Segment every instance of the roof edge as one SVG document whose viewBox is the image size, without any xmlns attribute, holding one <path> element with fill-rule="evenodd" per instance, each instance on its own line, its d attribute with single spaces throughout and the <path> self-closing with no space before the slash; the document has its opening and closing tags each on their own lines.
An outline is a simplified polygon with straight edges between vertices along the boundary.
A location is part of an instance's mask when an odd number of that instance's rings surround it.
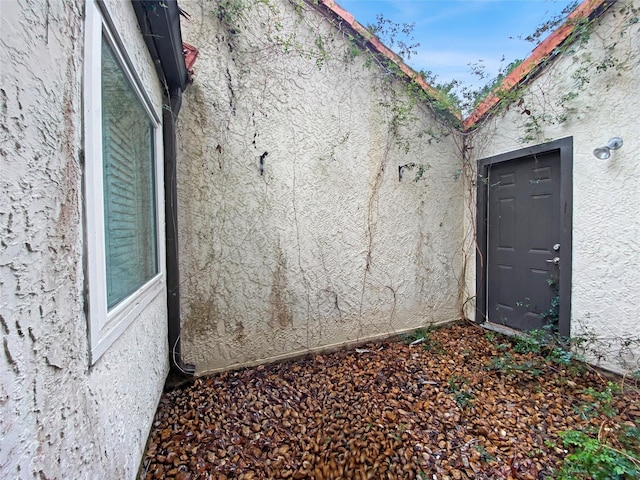
<svg viewBox="0 0 640 480">
<path fill-rule="evenodd" d="M 312 4 L 322 6 L 335 15 L 346 22 L 351 28 L 355 32 L 362 37 L 375 53 L 377 53 L 394 63 L 410 80 L 414 82 L 431 97 L 435 100 L 443 100 L 442 93 L 427 83 L 421 75 L 405 63 L 402 58 L 382 43 L 380 39 L 355 19 L 353 15 L 342 7 L 334 0 L 308 0 Z M 449 108 L 449 111 L 457 120 L 462 121 L 462 117 L 460 113 L 454 109 Z"/>
<path fill-rule="evenodd" d="M 131 0 L 143 36 L 149 50 L 158 68 L 170 89 L 177 88 L 184 91 L 188 84 L 189 77 L 186 66 L 181 34 L 180 19 L 181 12 L 176 0 Z"/>
<path fill-rule="evenodd" d="M 598 16 L 616 2 L 616 0 L 585 0 L 574 9 L 561 26 L 556 29 L 535 48 L 529 56 L 516 68 L 505 77 L 501 84 L 478 105 L 463 122 L 463 130 L 467 131 L 473 127 L 491 111 L 502 100 L 495 92 L 504 91 L 509 91 L 524 82 L 534 70 L 550 59 L 555 50 L 567 40 L 575 29 L 576 20 Z"/>
</svg>

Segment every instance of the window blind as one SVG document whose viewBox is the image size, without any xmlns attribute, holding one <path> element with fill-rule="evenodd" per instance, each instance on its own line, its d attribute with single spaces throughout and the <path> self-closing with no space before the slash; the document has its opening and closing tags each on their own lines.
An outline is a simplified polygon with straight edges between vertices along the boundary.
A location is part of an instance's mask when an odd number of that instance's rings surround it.
<svg viewBox="0 0 640 480">
<path fill-rule="evenodd" d="M 108 42 L 103 37 L 102 46 L 102 120 L 103 170 L 107 305 L 110 309 L 134 292 L 158 272 L 156 237 L 154 175 L 153 126 L 145 110 L 119 64 Z"/>
</svg>

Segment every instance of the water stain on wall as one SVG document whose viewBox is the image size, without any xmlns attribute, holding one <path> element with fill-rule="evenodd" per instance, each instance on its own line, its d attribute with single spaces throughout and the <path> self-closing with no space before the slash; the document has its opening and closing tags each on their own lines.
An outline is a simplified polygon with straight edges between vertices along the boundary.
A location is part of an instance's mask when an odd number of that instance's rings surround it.
<svg viewBox="0 0 640 480">
<path fill-rule="evenodd" d="M 289 304 L 287 290 L 287 282 L 286 273 L 287 269 L 286 260 L 279 245 L 276 248 L 276 255 L 277 263 L 273 278 L 269 301 L 269 314 L 270 312 L 269 326 L 273 329 L 280 327 L 282 328 L 293 324 L 293 318 L 289 308 Z"/>
<path fill-rule="evenodd" d="M 206 333 L 214 324 L 217 310 L 212 298 L 205 299 L 199 298 L 188 301 L 190 309 L 187 315 L 184 316 L 182 327 L 183 335 L 189 338 L 195 338 Z"/>
</svg>

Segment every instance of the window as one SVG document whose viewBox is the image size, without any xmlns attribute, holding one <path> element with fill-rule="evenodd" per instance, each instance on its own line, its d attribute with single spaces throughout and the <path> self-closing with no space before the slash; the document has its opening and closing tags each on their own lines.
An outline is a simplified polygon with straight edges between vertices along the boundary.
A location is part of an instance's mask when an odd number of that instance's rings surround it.
<svg viewBox="0 0 640 480">
<path fill-rule="evenodd" d="M 85 68 L 85 116 L 86 150 L 85 161 L 87 268 L 89 329 L 92 362 L 94 363 L 157 295 L 164 290 L 164 276 L 162 258 L 164 240 L 159 234 L 162 224 L 161 169 L 158 163 L 161 151 L 159 119 L 121 43 L 115 33 L 106 11 L 91 1 L 87 3 L 87 14 Z"/>
<path fill-rule="evenodd" d="M 103 169 L 107 305 L 110 309 L 131 294 L 157 273 L 156 236 L 154 189 L 154 160 L 153 143 L 154 127 L 143 107 L 127 80 L 108 42 L 103 36 L 102 45 L 102 153 Z"/>
</svg>

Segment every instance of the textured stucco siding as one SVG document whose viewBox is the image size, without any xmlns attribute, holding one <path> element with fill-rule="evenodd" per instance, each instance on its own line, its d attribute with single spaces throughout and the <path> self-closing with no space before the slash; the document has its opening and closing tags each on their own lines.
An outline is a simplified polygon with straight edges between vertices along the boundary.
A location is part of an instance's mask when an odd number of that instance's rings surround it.
<svg viewBox="0 0 640 480">
<path fill-rule="evenodd" d="M 0 196 L 0 326 L 3 344 L 0 356 L 0 477 L 10 479 L 134 479 L 167 371 L 166 300 L 161 294 L 94 365 L 90 365 L 83 291 L 84 287 L 82 98 L 85 3 L 81 1 L 0 1 Z M 129 2 L 109 1 L 107 5 L 159 113 L 162 107 L 162 92 Z"/>
<path fill-rule="evenodd" d="M 605 357 L 600 364 L 613 370 L 640 369 L 640 289 L 640 148 L 638 112 L 640 108 L 638 81 L 640 77 L 640 28 L 627 9 L 631 6 L 638 8 L 638 2 L 621 1 L 616 3 L 598 23 L 586 43 L 577 43 L 555 60 L 551 66 L 525 90 L 522 106 L 513 105 L 508 111 L 493 117 L 484 123 L 474 138 L 474 151 L 478 159 L 565 137 L 573 136 L 573 223 L 571 313 L 571 334 L 575 337 L 591 338 L 595 335 L 599 340 L 593 346 Z M 593 149 L 604 145 L 612 136 L 622 136 L 625 145 L 607 160 L 597 160 L 593 154 Z M 527 130 L 527 124 L 533 117 L 540 119 L 540 129 L 536 131 Z M 629 351 L 620 344 L 622 339 L 633 339 Z M 475 279 L 472 274 L 468 278 L 468 291 L 473 292 Z M 473 225 L 467 217 L 467 231 L 471 233 Z M 522 112 L 530 109 L 531 116 Z M 474 196 L 467 201 L 476 202 Z"/>
<path fill-rule="evenodd" d="M 355 53 L 346 33 L 340 32 L 307 4 L 298 9 L 288 1 L 270 2 L 272 8 L 256 4 L 225 20 L 210 2 L 184 1 L 180 5 L 191 14 L 191 21 L 182 23 L 184 39 L 200 49 L 195 81 L 185 95 L 179 126 L 178 193 L 183 352 L 186 361 L 195 365 L 198 373 L 250 364 L 459 318 L 462 226 L 462 186 L 456 174 L 460 167 L 457 138 L 447 134 L 424 105 L 407 109 L 406 85 L 377 65 L 367 66 L 367 55 Z M 418 169 L 405 170 L 401 183 L 398 178 L 398 166 L 413 163 L 427 166 L 423 179 L 414 181 Z M 264 158 L 264 172 L 260 174 L 260 156 Z"/>
</svg>

